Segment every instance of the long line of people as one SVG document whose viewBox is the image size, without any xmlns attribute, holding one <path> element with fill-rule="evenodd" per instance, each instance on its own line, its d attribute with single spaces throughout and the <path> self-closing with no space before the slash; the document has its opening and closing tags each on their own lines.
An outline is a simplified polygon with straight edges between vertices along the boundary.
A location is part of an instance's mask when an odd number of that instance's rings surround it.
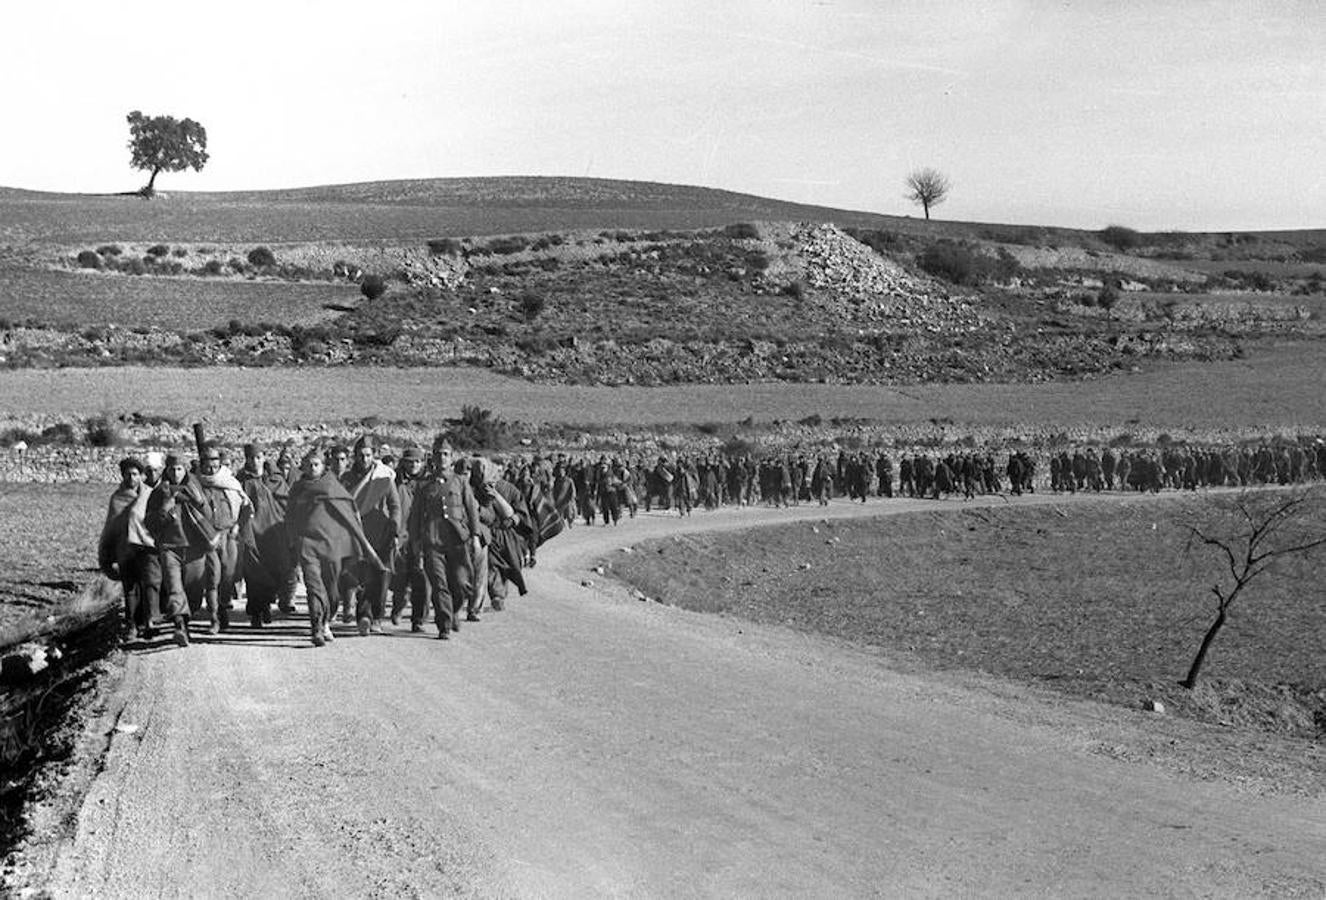
<svg viewBox="0 0 1326 900">
<path fill-rule="evenodd" d="M 293 612 L 297 584 L 305 585 L 311 641 L 320 647 L 335 639 L 335 615 L 364 635 L 383 634 L 385 621 L 398 628 L 407 612 L 412 632 L 423 631 L 430 611 L 439 639 L 449 639 L 463 621 L 477 621 L 485 607 L 502 610 L 512 590 L 526 594 L 525 570 L 534 565 L 539 545 L 575 523 L 614 525 L 655 508 L 689 517 L 693 510 L 757 504 L 780 506 L 898 496 L 922 499 L 1036 491 L 1037 459 L 1024 450 L 1010 451 L 1001 467 L 991 452 L 904 453 L 896 466 L 885 451 L 766 454 L 756 459 L 747 453 L 517 455 L 502 461 L 458 455 L 440 439 L 430 453 L 411 445 L 398 458 L 370 434 L 349 447 L 338 445 L 308 449 L 296 467 L 293 449 L 281 448 L 273 460 L 257 444 L 245 444 L 242 463 L 233 468 L 226 447 L 205 443 L 192 466 L 182 454 L 129 457 L 120 463 L 121 483 L 112 496 L 99 545 L 99 566 L 124 587 L 126 627 L 133 638 L 152 638 L 157 620 L 169 625 L 174 642 L 188 646 L 190 622 L 211 633 L 227 630 L 238 598 L 253 629 Z M 1326 442 L 1255 446 L 1145 449 L 1085 448 L 1048 453 L 1048 488 L 1056 492 L 1181 489 L 1297 483 L 1326 477 Z"/>
</svg>

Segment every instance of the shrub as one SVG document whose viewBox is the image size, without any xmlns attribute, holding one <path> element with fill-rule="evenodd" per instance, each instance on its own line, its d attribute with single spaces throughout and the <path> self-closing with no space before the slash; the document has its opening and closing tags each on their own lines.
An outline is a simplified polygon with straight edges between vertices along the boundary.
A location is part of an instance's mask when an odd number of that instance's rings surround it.
<svg viewBox="0 0 1326 900">
<path fill-rule="evenodd" d="M 0 432 L 0 447 L 11 447 L 21 441 L 31 447 L 42 439 L 39 433 L 19 427 L 12 427 Z"/>
<path fill-rule="evenodd" d="M 726 226 L 723 230 L 725 236 L 732 239 L 743 240 L 758 240 L 761 236 L 759 231 L 756 225 L 749 223 L 739 223 Z"/>
<path fill-rule="evenodd" d="M 369 300 L 376 300 L 385 294 L 387 287 L 385 279 L 378 275 L 373 274 L 364 276 L 360 286 L 362 295 Z"/>
<path fill-rule="evenodd" d="M 277 261 L 273 252 L 268 248 L 264 246 L 259 246 L 249 251 L 247 258 L 248 262 L 257 268 L 262 268 L 275 266 Z"/>
<path fill-rule="evenodd" d="M 1097 296 L 1096 301 L 1100 308 L 1109 313 L 1117 303 L 1119 298 L 1119 292 L 1113 281 L 1107 280 Z"/>
<path fill-rule="evenodd" d="M 525 250 L 529 245 L 529 241 L 526 237 L 519 235 L 495 238 L 485 245 L 486 252 L 499 255 L 508 255 Z"/>
<path fill-rule="evenodd" d="M 40 441 L 48 443 L 72 444 L 76 442 L 76 434 L 72 425 L 68 423 L 62 422 L 47 427 L 40 433 Z"/>
<path fill-rule="evenodd" d="M 783 287 L 782 293 L 799 301 L 804 300 L 806 295 L 807 288 L 803 280 L 798 279 L 789 283 Z"/>
<path fill-rule="evenodd" d="M 955 284 L 967 284 L 973 281 L 977 270 L 975 255 L 968 249 L 951 241 L 941 240 L 927 247 L 917 259 L 917 265 L 927 273 Z"/>
<path fill-rule="evenodd" d="M 1109 225 L 1099 233 L 1102 241 L 1123 253 L 1141 244 L 1141 237 L 1138 232 L 1128 227 L 1117 225 Z"/>
<path fill-rule="evenodd" d="M 247 270 L 248 266 L 244 259 L 237 257 L 231 257 L 227 264 L 232 271 L 242 274 Z"/>
<path fill-rule="evenodd" d="M 93 250 L 84 250 L 79 252 L 76 259 L 79 266 L 83 268 L 94 269 L 100 269 L 104 266 L 101 256 Z"/>
<path fill-rule="evenodd" d="M 119 263 L 119 270 L 127 274 L 134 275 L 143 275 L 147 273 L 147 267 L 143 260 L 138 258 L 127 258 Z"/>
<path fill-rule="evenodd" d="M 539 316 L 546 306 L 546 298 L 542 295 L 531 292 L 524 292 L 519 299 L 520 307 L 526 321 L 531 322 Z"/>
<path fill-rule="evenodd" d="M 122 248 L 118 245 L 111 244 L 109 245 L 103 245 L 97 248 L 96 252 L 104 257 L 112 257 L 119 256 L 122 252 Z"/>
<path fill-rule="evenodd" d="M 167 256 L 171 250 L 166 244 L 156 244 L 149 248 L 147 252 L 148 255 L 159 258 Z"/>
<path fill-rule="evenodd" d="M 183 247 L 177 247 L 172 250 L 172 255 L 178 258 L 183 258 L 187 256 L 189 251 Z"/>
<path fill-rule="evenodd" d="M 119 446 L 125 442 L 118 422 L 106 413 L 86 419 L 84 426 L 85 441 L 89 446 L 98 447 L 112 447 Z"/>
<path fill-rule="evenodd" d="M 204 264 L 199 271 L 204 275 L 213 276 L 223 275 L 224 267 L 221 261 L 217 259 L 211 259 Z"/>
<path fill-rule="evenodd" d="M 461 255 L 463 248 L 460 241 L 452 238 L 444 238 L 426 241 L 429 250 L 432 255 L 445 255 L 455 257 Z"/>
<path fill-rule="evenodd" d="M 462 451 L 487 450 L 507 450 L 514 442 L 511 426 L 490 410 L 474 405 L 462 406 L 461 418 L 449 420 L 449 427 L 437 435 L 435 443 L 446 440 L 456 449 Z"/>
</svg>

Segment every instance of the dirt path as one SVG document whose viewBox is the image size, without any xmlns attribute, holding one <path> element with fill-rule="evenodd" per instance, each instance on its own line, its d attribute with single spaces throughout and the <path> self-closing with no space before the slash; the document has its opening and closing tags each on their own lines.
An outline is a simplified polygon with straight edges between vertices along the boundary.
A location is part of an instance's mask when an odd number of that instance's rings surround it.
<svg viewBox="0 0 1326 900">
<path fill-rule="evenodd" d="M 792 632 L 631 600 L 625 590 L 586 571 L 595 555 L 680 529 L 736 528 L 823 514 L 805 506 L 800 511 L 724 510 L 680 523 L 654 514 L 614 529 L 578 527 L 548 545 L 533 576 L 534 592 L 443 644 L 408 632 L 311 648 L 300 622 L 281 623 L 257 635 L 242 627 L 210 643 L 134 654 L 112 706 L 118 723 L 103 767 L 79 811 L 75 836 L 55 853 L 48 886 L 56 896 L 830 896 L 1187 896 L 1322 895 L 1326 890 L 1326 812 L 1319 801 L 1265 796 L 1091 753 L 1080 725 L 1100 708 L 889 669 L 877 654 Z M 831 516 L 879 515 L 919 506 L 897 501 L 863 507 L 834 503 Z M 1110 711 L 1122 728 L 1138 727 L 1128 711 Z"/>
</svg>

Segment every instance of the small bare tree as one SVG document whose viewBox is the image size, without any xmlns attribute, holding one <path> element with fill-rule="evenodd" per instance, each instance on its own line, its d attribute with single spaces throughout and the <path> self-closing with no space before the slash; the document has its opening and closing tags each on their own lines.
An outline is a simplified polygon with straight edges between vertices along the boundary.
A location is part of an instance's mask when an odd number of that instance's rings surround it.
<svg viewBox="0 0 1326 900">
<path fill-rule="evenodd" d="M 925 217 L 929 221 L 931 207 L 941 204 L 949 193 L 951 185 L 947 177 L 938 170 L 931 168 L 922 168 L 914 171 L 907 176 L 906 183 L 908 189 L 907 198 L 913 202 L 923 206 Z"/>
<path fill-rule="evenodd" d="M 1190 689 L 1195 687 L 1208 651 L 1225 623 L 1232 605 L 1254 580 L 1278 561 L 1290 556 L 1306 554 L 1326 545 L 1326 515 L 1321 492 L 1298 492 L 1287 496 L 1280 491 L 1244 492 L 1225 507 L 1225 522 L 1209 526 L 1186 525 L 1189 535 L 1189 548 L 1194 544 L 1211 548 L 1224 563 L 1222 575 L 1210 589 L 1216 600 L 1216 617 L 1206 632 L 1181 686 Z"/>
</svg>

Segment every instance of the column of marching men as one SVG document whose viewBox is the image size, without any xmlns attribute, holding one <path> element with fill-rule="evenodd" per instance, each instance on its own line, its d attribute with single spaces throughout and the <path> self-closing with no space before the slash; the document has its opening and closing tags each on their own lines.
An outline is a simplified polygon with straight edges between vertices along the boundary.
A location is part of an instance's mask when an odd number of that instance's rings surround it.
<svg viewBox="0 0 1326 900">
<path fill-rule="evenodd" d="M 429 620 L 444 641 L 486 609 L 502 610 L 512 590 L 526 594 L 525 574 L 542 543 L 575 523 L 617 525 L 643 508 L 688 516 L 696 509 L 763 504 L 777 507 L 877 497 L 940 498 L 1036 491 L 1037 460 L 1023 450 L 1012 451 L 1000 466 L 991 452 L 915 453 L 894 460 L 884 451 L 749 454 L 745 453 L 520 455 L 501 462 L 458 455 L 440 439 L 430 453 L 411 445 L 398 458 L 369 434 L 353 444 L 310 449 L 297 463 L 288 446 L 269 459 L 260 445 L 246 444 L 236 467 L 224 447 L 207 442 L 194 460 L 154 452 L 120 461 L 121 483 L 112 495 L 99 545 L 99 566 L 123 585 L 127 634 L 150 639 L 159 619 L 179 645 L 188 646 L 191 626 L 214 634 L 228 629 L 238 600 L 252 629 L 293 613 L 297 584 L 304 584 L 311 640 L 317 647 L 335 639 L 335 619 L 367 636 L 402 627 L 407 612 L 411 631 L 422 632 Z M 1255 446 L 1145 449 L 1085 448 L 1048 453 L 1048 476 L 1039 486 L 1056 492 L 1188 489 L 1303 483 L 1326 476 L 1326 442 L 1315 439 Z"/>
</svg>

